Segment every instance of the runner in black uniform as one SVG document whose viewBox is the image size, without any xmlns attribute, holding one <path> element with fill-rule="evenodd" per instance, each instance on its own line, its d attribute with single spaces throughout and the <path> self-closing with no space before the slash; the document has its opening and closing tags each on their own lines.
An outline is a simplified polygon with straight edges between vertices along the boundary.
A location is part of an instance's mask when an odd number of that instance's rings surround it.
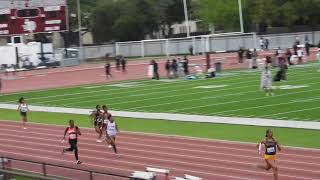
<svg viewBox="0 0 320 180">
<path fill-rule="evenodd" d="M 104 114 L 104 110 L 100 110 L 99 109 L 98 114 L 95 121 L 96 123 L 96 128 L 95 126 L 96 131 L 99 135 L 98 140 L 97 138 L 97 142 L 101 143 L 104 140 L 101 140 L 103 132 L 103 124 L 105 119 Z"/>
<path fill-rule="evenodd" d="M 258 168 L 263 169 L 268 171 L 268 170 L 272 169 L 273 171 L 273 175 L 275 180 L 278 180 L 278 168 L 276 162 L 276 158 L 277 148 L 280 152 L 282 149 L 280 145 L 277 140 L 273 137 L 273 133 L 271 129 L 268 129 L 266 132 L 265 139 L 260 142 L 257 146 L 257 148 L 262 146 L 263 144 L 265 147 L 265 152 L 264 156 L 265 164 L 263 165 L 258 165 Z M 260 150 L 261 149 L 257 150 L 260 151 Z"/>
<path fill-rule="evenodd" d="M 80 130 L 76 125 L 75 127 L 74 122 L 73 120 L 69 120 L 69 127 L 67 127 L 64 133 L 64 136 L 62 140 L 62 143 L 64 143 L 65 137 L 68 132 L 69 138 L 69 140 L 70 148 L 64 148 L 62 152 L 63 153 L 67 152 L 67 151 L 71 152 L 74 151 L 75 156 L 76 160 L 76 164 L 80 164 L 83 163 L 79 160 L 78 155 L 78 151 L 77 142 L 78 136 L 82 135 L 81 134 Z"/>
</svg>

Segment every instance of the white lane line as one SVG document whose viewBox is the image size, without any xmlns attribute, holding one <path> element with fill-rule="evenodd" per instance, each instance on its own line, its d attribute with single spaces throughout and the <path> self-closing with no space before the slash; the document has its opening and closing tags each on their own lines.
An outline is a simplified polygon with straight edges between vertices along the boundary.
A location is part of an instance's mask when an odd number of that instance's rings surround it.
<svg viewBox="0 0 320 180">
<path fill-rule="evenodd" d="M 111 88 L 113 89 L 103 90 L 97 90 L 74 93 L 62 94 L 47 96 L 37 97 L 31 98 L 33 97 L 28 98 L 28 100 L 47 99 L 49 98 L 62 97 L 77 95 L 90 94 L 92 93 L 103 92 L 109 91 L 107 92 L 120 91 L 116 88 Z M 165 86 L 167 86 L 163 88 L 168 88 L 168 85 L 182 84 L 182 86 L 184 86 L 186 82 L 191 83 L 191 81 L 181 81 L 173 82 L 169 84 L 165 83 L 154 84 L 154 82 L 149 80 L 144 80 L 138 81 L 140 80 L 136 80 L 134 81 L 123 81 L 124 83 L 127 82 L 137 82 L 150 83 L 150 85 L 144 87 L 144 89 L 150 90 L 157 89 L 162 89 L 160 88 L 151 88 L 149 89 L 145 88 L 151 86 L 149 87 Z M 227 78 L 218 78 L 220 83 L 220 81 L 220 79 L 222 79 L 221 81 L 224 82 L 233 81 L 234 79 Z M 196 81 L 205 81 L 208 79 L 200 79 Z M 56 89 L 59 90 L 65 90 L 69 88 L 59 88 L 61 89 Z M 138 87 L 128 87 L 131 88 L 140 88 Z M 14 102 L 17 100 L 12 100 L 14 101 L 7 101 L 10 102 Z M 47 90 L 43 90 L 45 91 L 49 91 Z M 43 91 L 39 91 L 39 92 L 43 92 Z M 110 85 L 112 84 L 111 82 Z M 250 75 L 249 73 L 248 75 Z M 118 92 L 117 94 L 119 94 Z"/>
<path fill-rule="evenodd" d="M 230 177 L 240 179 L 247 179 L 249 178 L 245 178 L 228 176 L 221 174 L 215 174 L 207 172 L 195 171 L 187 169 L 180 169 L 175 166 L 176 167 L 167 167 L 165 168 L 170 168 L 170 170 L 173 170 L 183 172 L 187 171 L 190 172 L 201 174 L 211 175 L 216 176 L 214 175 L 225 177 Z M 148 164 L 135 162 L 129 162 L 124 160 L 124 162 L 121 158 L 116 160 L 108 159 L 108 161 L 111 161 L 119 163 L 129 164 L 137 166 L 147 167 L 149 166 L 153 166 L 152 164 Z M 42 152 L 56 154 L 61 155 L 61 152 L 57 152 L 45 150 L 39 150 L 31 148 L 26 148 L 18 146 L 13 147 L 21 151 L 29 150 L 36 151 L 36 150 Z M 226 169 L 234 171 L 245 172 L 255 174 L 261 174 L 265 175 L 268 173 L 259 172 L 255 171 L 251 171 L 234 168 L 229 168 L 225 167 L 227 168 L 222 168 L 225 169 Z M 82 156 L 80 157 L 92 160 L 99 161 L 103 160 L 103 159 L 90 156 Z M 209 167 L 219 169 L 223 169 L 220 167 L 218 166 L 211 166 Z M 108 166 L 102 166 L 94 165 L 100 167 L 108 168 Z M 38 159 L 39 157 L 39 156 L 30 155 L 33 157 L 37 157 Z M 25 154 L 18 153 L 14 153 L 17 154 L 23 155 Z M 309 179 L 311 178 L 306 178 L 300 177 L 303 179 Z M 0 144 L 0 146 L 5 147 L 7 146 L 5 146 Z M 47 158 L 48 157 L 41 157 L 39 158 Z M 287 177 L 291 177 L 293 176 L 289 176 Z M 54 161 L 57 160 L 56 158 Z M 126 155 L 122 156 L 125 157 L 125 156 Z M 52 158 L 51 158 L 49 159 L 54 159 Z M 282 176 L 287 176 L 285 175 L 284 175 Z"/>
<path fill-rule="evenodd" d="M 208 142 L 217 142 L 229 144 L 234 145 L 256 145 L 256 143 L 238 141 L 234 141 L 217 139 L 213 139 L 196 137 L 185 136 L 177 135 L 168 135 L 153 133 L 138 132 L 122 131 L 122 134 L 126 134 L 131 135 L 131 134 L 136 135 L 143 135 L 145 136 L 159 138 L 157 137 L 166 138 L 175 138 L 183 140 L 192 140 Z M 30 122 L 28 122 L 28 124 L 39 125 L 43 127 L 39 129 L 51 130 L 51 126 L 58 128 L 65 128 L 65 125 L 49 124 Z M 285 147 L 291 149 L 295 150 L 299 150 L 320 153 L 320 149 L 311 148 L 295 147 L 291 146 L 287 146 Z M 0 123 L 4 122 L 7 123 L 3 125 L 9 126 L 16 127 L 14 128 L 19 128 L 21 127 L 20 122 L 7 120 L 0 120 Z M 81 129 L 91 130 L 92 132 L 93 128 L 90 128 L 82 127 Z M 15 124 L 16 125 L 11 125 L 11 124 Z"/>
<path fill-rule="evenodd" d="M 296 110 L 288 111 L 279 113 L 269 114 L 271 115 L 261 116 L 263 117 L 276 116 L 281 115 L 294 113 L 306 111 L 320 109 L 320 106 L 316 107 L 308 108 L 302 108 L 298 107 L 300 108 Z"/>
<path fill-rule="evenodd" d="M 223 95 L 211 97 L 206 97 L 194 99 L 190 99 L 186 100 L 176 101 L 164 103 L 160 103 L 152 105 L 138 106 L 136 106 L 135 108 L 131 108 L 125 109 L 129 111 L 134 111 L 145 108 L 156 107 L 166 105 L 170 105 L 178 103 L 186 102 L 190 102 L 199 101 L 210 99 L 218 99 L 231 96 L 236 96 L 243 95 L 251 93 L 257 92 L 256 90 L 254 91 L 249 91 L 245 93 L 236 93 Z M 236 89 L 247 88 L 250 86 L 245 86 L 247 87 L 232 88 L 232 90 Z M 192 95 L 197 94 L 199 93 L 192 93 Z M 148 97 L 147 99 L 143 99 L 146 100 L 150 100 Z M 110 106 L 115 105 L 111 103 Z M 229 89 L 223 89 L 226 90 L 231 90 Z M 189 113 L 185 113 L 183 114 L 187 114 Z M 257 85 L 252 85 L 255 86 Z M 209 92 L 211 92 L 210 90 Z M 184 95 L 186 95 L 185 93 Z"/>
<path fill-rule="evenodd" d="M 169 157 L 162 158 L 160 159 L 156 158 L 152 158 L 144 156 L 135 155 L 127 154 L 123 154 L 127 157 L 130 157 L 140 159 L 145 159 L 150 160 L 167 162 L 176 164 L 180 163 L 181 164 L 190 165 L 190 162 L 192 162 L 192 159 L 207 160 L 213 161 L 216 162 L 229 163 L 242 165 L 249 166 L 255 165 L 255 163 L 252 163 L 240 161 L 234 161 L 221 158 L 222 159 L 212 158 L 206 158 L 194 156 L 189 156 L 180 154 L 176 154 L 159 152 L 156 154 L 159 154 L 169 156 L 175 156 L 175 157 L 179 156 L 184 158 L 188 158 L 189 160 L 188 162 L 171 160 L 171 158 Z M 35 147 L 44 146 L 55 148 L 61 148 L 61 146 L 50 144 L 45 143 L 41 143 L 25 142 L 20 140 L 4 139 L 0 138 L 0 143 L 1 141 L 8 142 L 14 142 L 18 144 L 21 144 L 26 143 L 31 146 Z M 100 152 L 99 150 L 95 150 L 83 148 L 81 146 L 81 151 L 83 152 L 102 153 L 108 153 L 106 154 L 111 155 L 114 153 L 110 152 L 106 152 L 105 150 L 105 146 L 100 146 Z M 320 171 L 315 171 L 306 169 L 287 167 L 283 167 L 280 169 L 284 169 L 296 171 L 302 171 L 308 173 L 320 173 Z M 140 150 L 133 149 L 133 151 L 143 152 L 150 153 L 155 153 L 154 151 L 150 151 Z M 200 166 L 209 167 L 208 165 L 196 163 L 191 163 L 196 166 Z M 15 145 L 10 145 L 6 144 L 9 145 L 6 147 L 10 147 Z M 258 158 L 253 158 L 256 159 L 261 159 L 261 157 L 256 157 Z M 320 167 L 320 164 L 314 164 L 314 163 L 311 165 L 319 165 Z M 227 154 L 221 153 L 222 154 L 226 155 Z M 123 149 L 127 149 L 125 148 L 120 148 Z M 80 145 L 82 144 L 84 143 L 80 143 Z M 45 150 L 47 149 L 43 149 L 41 150 Z M 52 150 L 54 149 L 49 148 Z M 246 156 L 249 157 L 251 156 Z"/>
<path fill-rule="evenodd" d="M 208 148 L 212 148 L 223 149 L 226 153 L 229 149 L 230 150 L 240 151 L 248 153 L 254 153 L 256 152 L 254 147 L 253 146 L 252 150 L 249 148 L 235 148 L 223 146 L 219 145 L 220 146 L 214 145 L 208 145 L 193 143 L 174 142 L 166 141 L 166 140 L 149 139 L 144 141 L 147 142 L 164 143 L 168 144 L 168 146 L 163 148 L 169 148 L 172 150 L 180 150 L 178 149 L 185 151 L 195 152 L 212 153 L 207 151 L 191 150 L 181 148 L 177 148 L 169 146 L 171 144 L 176 145 L 174 144 L 178 144 L 184 146 L 200 146 L 204 148 L 204 149 Z M 54 133 L 52 134 L 48 134 L 36 132 L 28 132 L 28 133 L 37 135 L 40 137 L 42 137 L 46 135 L 55 137 L 56 134 L 61 133 L 61 131 L 55 130 L 49 130 L 41 128 L 34 128 L 34 127 L 31 129 L 38 130 L 48 130 L 46 131 Z M 310 158 L 315 159 L 315 158 L 320 160 L 320 157 L 316 157 L 297 154 L 292 154 L 289 153 L 285 154 L 281 154 L 282 156 L 289 157 L 293 156 L 294 157 Z M 132 142 L 139 142 L 140 138 L 118 136 L 120 137 L 118 138 L 132 140 Z M 19 131 L 8 128 L 9 129 L 1 129 L 2 131 L 11 132 L 7 134 L 18 133 Z M 91 139 L 86 137 L 81 137 L 81 139 L 89 141 L 93 139 Z M 126 143 L 124 144 L 142 145 L 138 143 L 136 143 L 124 142 Z M 150 147 L 154 147 L 159 148 L 163 147 L 161 145 L 157 146 L 152 145 L 148 145 Z M 12 128 L 16 126 L 13 126 L 5 125 L 6 127 L 10 127 Z M 39 139 L 43 140 L 47 140 L 45 139 L 39 138 Z M 92 144 L 85 144 L 92 146 Z M 4 135 L 5 134 L 0 134 L 0 135 Z M 225 154 L 228 155 L 232 155 L 230 154 Z M 9 136 L 11 135 L 6 135 Z"/>
<path fill-rule="evenodd" d="M 147 100 L 158 99 L 162 99 L 164 98 L 177 97 L 192 94 L 196 94 L 208 92 L 215 91 L 223 91 L 223 89 L 213 90 L 209 89 L 211 90 L 200 91 L 197 93 L 193 92 L 189 93 L 182 93 L 169 96 L 158 96 L 154 98 L 150 98 Z M 125 99 L 120 103 L 109 103 L 109 106 L 122 104 L 138 102 L 146 100 L 146 98 L 144 98 L 140 100 L 136 100 L 130 101 L 126 100 L 129 97 L 123 96 L 122 97 L 110 98 L 108 98 L 108 101 L 112 101 L 118 99 Z M 175 88 L 175 90 L 165 91 L 161 91 L 149 93 L 145 93 L 144 95 L 153 95 L 166 94 L 170 94 L 173 92 L 179 92 L 182 90 L 179 88 Z M 91 102 L 101 101 L 101 99 L 95 99 L 91 100 L 77 101 L 65 104 L 67 105 L 67 106 L 79 104 Z M 245 84 L 248 82 L 242 82 L 238 83 L 234 83 L 233 85 L 240 84 Z M 78 99 L 85 98 L 83 97 L 84 96 L 76 98 Z M 186 86 L 190 88 L 190 84 L 188 85 L 186 85 Z M 99 93 L 98 95 L 94 95 L 97 96 L 101 96 Z M 132 91 L 128 93 L 135 93 Z M 255 85 L 250 85 L 253 86 L 257 86 Z M 93 97 L 95 96 L 91 96 L 89 97 Z M 253 82 L 255 81 L 250 81 Z M 229 89 L 231 89 L 230 87 Z"/>
<path fill-rule="evenodd" d="M 187 110 L 197 109 L 199 108 L 210 107 L 227 104 L 240 103 L 244 102 L 260 100 L 267 99 L 275 98 L 279 97 L 284 96 L 295 94 L 303 93 L 306 92 L 310 92 L 320 90 L 320 89 L 310 89 L 312 90 L 308 90 L 296 92 L 286 93 L 278 95 L 277 95 L 270 97 L 266 97 L 266 96 L 259 98 L 254 98 L 243 100 L 231 101 L 222 103 L 210 104 L 199 106 L 188 107 L 186 108 L 174 109 L 167 112 L 169 112 L 171 113 L 184 111 Z M 252 108 L 254 109 L 260 106 L 254 106 L 256 107 L 241 108 L 243 109 L 230 110 L 218 112 L 212 113 L 210 113 L 207 115 L 225 113 L 237 111 L 244 110 Z M 314 84 L 319 84 L 318 82 L 316 83 L 311 83 Z M 276 104 L 270 104 L 273 105 L 278 105 Z M 262 107 L 264 107 L 263 105 Z"/>
<path fill-rule="evenodd" d="M 216 91 L 214 92 L 220 91 L 236 89 L 237 88 L 230 88 L 226 89 L 221 89 L 215 90 L 201 91 L 197 93 L 193 92 L 194 93 L 181 93 L 176 95 L 168 96 L 159 96 L 152 98 L 145 98 L 138 100 L 136 100 L 128 101 L 126 96 L 122 97 L 110 98 L 107 100 L 111 102 L 117 99 L 122 99 L 124 100 L 118 103 L 110 103 L 107 105 L 111 106 L 123 104 L 126 104 L 140 102 L 151 100 L 155 100 L 168 98 L 173 97 L 178 97 L 187 95 L 192 94 L 190 95 L 197 94 L 207 92 Z M 166 94 L 170 94 L 173 92 L 179 92 L 182 90 L 180 89 L 175 89 L 177 90 L 163 91 L 155 92 L 140 94 L 135 94 L 132 96 L 144 96 L 151 95 Z M 72 106 L 78 104 L 86 103 L 91 102 L 97 102 L 101 100 L 99 99 L 95 99 L 91 100 L 88 100 L 73 102 L 65 104 L 67 106 Z M 255 81 L 249 80 L 251 81 L 243 81 L 239 83 L 232 83 L 232 85 L 243 84 L 248 82 L 252 83 L 253 82 L 259 82 L 260 80 Z M 79 99 L 87 97 L 85 96 L 81 97 L 77 97 L 72 99 Z M 241 86 L 238 88 L 251 87 L 251 86 L 250 86 Z M 100 96 L 102 95 L 98 94 L 97 95 L 89 96 L 91 97 Z M 301 79 L 294 81 L 294 82 L 302 80 L 305 81 L 305 79 Z M 131 91 L 130 93 L 135 93 Z M 314 78 L 309 78 L 312 79 L 316 79 Z M 53 102 L 51 101 L 46 101 L 49 102 Z M 253 86 L 257 86 L 255 85 L 251 85 Z M 60 101 L 62 100 L 58 100 L 56 101 Z M 191 85 L 192 84 L 188 85 L 191 86 Z M 65 100 L 67 99 L 62 99 Z M 137 108 L 132 108 L 135 109 Z"/>
<path fill-rule="evenodd" d="M 83 92 L 84 94 L 88 94 L 100 92 L 109 92 L 106 94 L 99 94 L 83 96 L 79 96 L 66 98 L 61 99 L 41 101 L 35 102 L 38 103 L 54 102 L 67 100 L 82 99 L 96 97 L 102 98 L 106 98 L 110 96 L 112 97 L 107 99 L 109 100 L 113 100 L 126 97 L 126 95 L 136 93 L 142 92 L 141 93 L 153 90 L 157 90 L 158 91 L 162 89 L 178 88 L 179 89 L 179 87 L 188 87 L 191 85 L 195 85 L 200 84 L 198 85 L 205 83 L 210 80 L 205 79 L 201 80 L 190 82 L 189 83 L 185 82 L 183 84 L 174 86 L 169 86 L 165 84 L 150 85 L 151 88 L 145 88 L 150 86 L 144 86 L 144 88 L 137 89 L 138 90 L 119 92 L 113 93 L 109 93 L 110 90 L 106 90 L 90 91 L 92 93 L 87 93 Z M 169 91 L 163 91 L 160 93 L 166 93 L 179 91 L 177 90 L 171 90 Z M 116 96 L 114 95 L 122 95 L 117 98 L 112 98 Z M 88 101 L 80 101 L 80 103 L 85 102 L 91 102 L 87 100 Z M 233 78 L 232 80 L 228 80 L 228 82 L 231 81 L 235 81 Z M 165 86 L 163 87 L 156 87 L 158 86 Z M 97 99 L 92 100 L 95 101 L 99 99 Z M 82 95 L 78 93 L 77 95 Z M 119 91 L 119 90 L 120 89 L 116 90 Z M 66 104 L 69 105 L 71 104 Z"/>
</svg>

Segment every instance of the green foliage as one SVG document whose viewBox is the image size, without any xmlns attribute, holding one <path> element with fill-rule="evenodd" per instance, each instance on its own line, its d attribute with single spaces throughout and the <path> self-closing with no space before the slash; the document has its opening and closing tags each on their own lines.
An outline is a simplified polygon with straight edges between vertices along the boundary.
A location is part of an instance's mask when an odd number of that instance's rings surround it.
<svg viewBox="0 0 320 180">
<path fill-rule="evenodd" d="M 158 26 L 157 17 L 154 4 L 154 0 L 133 0 L 129 1 L 125 0 L 120 0 L 116 1 L 102 1 L 98 3 L 96 8 L 95 8 L 91 17 L 91 25 L 93 34 L 96 42 L 100 43 L 112 40 L 121 41 L 139 40 L 144 39 L 145 35 L 149 34 L 157 30 Z"/>
<path fill-rule="evenodd" d="M 197 0 L 192 3 L 195 10 L 194 11 L 198 18 L 206 22 L 215 26 L 222 27 L 229 31 L 233 31 L 238 28 L 239 31 L 239 20 L 238 1 L 236 0 L 227 0 L 229 1 L 221 0 Z"/>
<path fill-rule="evenodd" d="M 314 26 L 320 23 L 320 0 L 242 0 L 242 6 L 246 30 L 254 24 L 259 25 L 266 25 L 270 27 L 275 26 L 286 26 L 290 27 L 296 25 L 303 25 Z M 239 29 L 239 23 L 238 0 L 194 0 L 193 5 L 194 10 L 198 18 L 205 21 L 206 23 L 221 27 L 227 31 L 235 31 Z"/>
</svg>

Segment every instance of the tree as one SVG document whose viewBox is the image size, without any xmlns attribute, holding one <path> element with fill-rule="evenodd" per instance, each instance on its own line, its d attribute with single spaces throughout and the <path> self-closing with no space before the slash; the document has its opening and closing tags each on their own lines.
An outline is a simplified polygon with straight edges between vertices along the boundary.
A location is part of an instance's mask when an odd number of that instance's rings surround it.
<svg viewBox="0 0 320 180">
<path fill-rule="evenodd" d="M 98 3 L 96 8 L 95 8 L 91 17 L 91 24 L 92 30 L 94 37 L 95 42 L 99 43 L 111 41 L 129 41 L 142 40 L 147 34 L 151 34 L 158 29 L 158 18 L 157 14 L 155 10 L 155 0 L 115 0 L 113 1 L 102 1 Z"/>
<path fill-rule="evenodd" d="M 204 21 L 209 25 L 209 24 L 213 25 L 217 27 L 221 27 L 227 31 L 239 31 L 240 29 L 238 5 L 238 1 L 236 0 L 227 0 L 229 1 L 221 0 L 195 0 L 192 4 L 196 15 L 198 18 Z"/>
<path fill-rule="evenodd" d="M 169 37 L 172 35 L 172 31 L 171 26 L 175 23 L 180 23 L 184 21 L 185 20 L 183 0 L 158 0 L 156 6 L 156 8 L 159 14 L 159 21 L 161 29 L 163 34 Z M 189 15 L 192 19 L 192 11 L 191 0 L 186 0 L 188 8 Z M 168 30 L 170 31 L 165 31 Z"/>
</svg>

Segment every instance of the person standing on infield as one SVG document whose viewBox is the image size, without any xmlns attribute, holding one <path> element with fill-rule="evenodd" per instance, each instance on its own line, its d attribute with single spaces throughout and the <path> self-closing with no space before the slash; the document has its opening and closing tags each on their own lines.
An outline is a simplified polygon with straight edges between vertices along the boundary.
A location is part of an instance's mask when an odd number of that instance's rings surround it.
<svg viewBox="0 0 320 180">
<path fill-rule="evenodd" d="M 64 136 L 62 140 L 62 143 L 64 143 L 66 135 L 68 134 L 69 138 L 69 140 L 70 148 L 63 148 L 62 154 L 63 153 L 75 151 L 74 152 L 76 160 L 76 164 L 80 164 L 83 163 L 79 160 L 78 153 L 78 145 L 77 147 L 78 136 L 81 136 L 81 133 L 79 128 L 74 124 L 74 120 L 69 120 L 69 126 L 65 129 Z"/>
</svg>

